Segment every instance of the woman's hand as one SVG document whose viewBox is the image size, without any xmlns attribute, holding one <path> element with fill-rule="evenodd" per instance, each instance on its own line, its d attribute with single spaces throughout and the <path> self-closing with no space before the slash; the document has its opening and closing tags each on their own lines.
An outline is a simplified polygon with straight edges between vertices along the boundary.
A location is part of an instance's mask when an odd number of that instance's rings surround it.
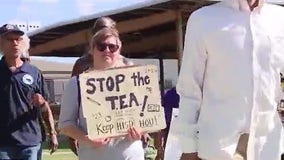
<svg viewBox="0 0 284 160">
<path fill-rule="evenodd" d="M 127 139 L 131 141 L 140 140 L 142 136 L 143 135 L 147 133 L 145 132 L 140 132 L 136 129 L 134 127 L 130 127 L 128 130 Z"/>
</svg>

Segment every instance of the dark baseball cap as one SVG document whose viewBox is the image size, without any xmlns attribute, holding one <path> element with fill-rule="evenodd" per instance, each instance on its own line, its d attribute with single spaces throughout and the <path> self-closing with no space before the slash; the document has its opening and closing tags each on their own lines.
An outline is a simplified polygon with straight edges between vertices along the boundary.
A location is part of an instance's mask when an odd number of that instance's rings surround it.
<svg viewBox="0 0 284 160">
<path fill-rule="evenodd" d="M 1 36 L 5 35 L 9 33 L 13 33 L 17 34 L 22 35 L 25 33 L 19 29 L 16 25 L 10 24 L 4 24 L 0 29 L 0 34 Z"/>
</svg>

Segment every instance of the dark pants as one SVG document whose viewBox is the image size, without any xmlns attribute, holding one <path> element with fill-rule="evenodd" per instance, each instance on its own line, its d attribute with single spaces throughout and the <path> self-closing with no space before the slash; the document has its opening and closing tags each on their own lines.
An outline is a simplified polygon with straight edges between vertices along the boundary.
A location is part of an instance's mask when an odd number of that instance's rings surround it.
<svg viewBox="0 0 284 160">
<path fill-rule="evenodd" d="M 41 160 L 42 151 L 41 148 L 41 144 L 39 144 L 35 146 L 24 146 L 6 147 L 0 147 L 0 160 Z"/>
</svg>

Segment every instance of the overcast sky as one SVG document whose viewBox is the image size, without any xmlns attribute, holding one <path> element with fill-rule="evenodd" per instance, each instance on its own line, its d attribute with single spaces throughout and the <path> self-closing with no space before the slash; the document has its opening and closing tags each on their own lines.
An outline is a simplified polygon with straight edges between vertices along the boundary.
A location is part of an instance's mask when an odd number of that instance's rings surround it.
<svg viewBox="0 0 284 160">
<path fill-rule="evenodd" d="M 38 25 L 42 27 L 56 23 L 62 21 L 77 19 L 82 16 L 88 15 L 107 10 L 114 9 L 126 6 L 141 2 L 150 1 L 152 0 L 1 0 L 0 5 L 0 14 L 1 12 L 0 21 L 0 25 L 8 23 L 19 24 L 19 23 L 23 24 L 27 24 Z M 282 4 L 284 0 L 268 0 L 266 1 L 282 2 Z"/>
<path fill-rule="evenodd" d="M 142 1 L 150 1 L 148 0 L 1 0 L 0 9 L 1 16 L 0 17 L 0 25 L 8 23 L 15 23 L 19 22 L 23 23 L 35 23 L 41 26 L 45 26 L 62 21 L 69 20 L 80 17 L 80 16 L 87 15 L 106 10 L 118 8 L 129 5 L 134 5 L 132 4 L 138 3 Z"/>
</svg>

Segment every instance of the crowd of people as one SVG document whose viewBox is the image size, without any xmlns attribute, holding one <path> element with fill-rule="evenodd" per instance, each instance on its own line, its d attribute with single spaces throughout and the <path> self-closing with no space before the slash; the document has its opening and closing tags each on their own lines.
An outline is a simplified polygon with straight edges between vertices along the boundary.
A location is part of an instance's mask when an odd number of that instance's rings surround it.
<svg viewBox="0 0 284 160">
<path fill-rule="evenodd" d="M 284 150 L 284 138 L 283 125 L 277 111 L 277 105 L 281 97 L 280 73 L 284 67 L 284 48 L 284 21 L 270 17 L 284 17 L 284 9 L 280 6 L 269 4 L 261 0 L 227 0 L 195 10 L 189 18 L 186 30 L 183 55 L 177 86 L 168 91 L 162 98 L 162 104 L 164 108 L 167 127 L 159 132 L 163 134 L 163 143 L 156 146 L 158 148 L 165 147 L 169 130 L 175 130 L 176 136 L 180 139 L 182 150 L 181 160 L 280 160 Z M 17 159 L 32 160 L 40 160 L 42 156 L 42 144 L 45 140 L 47 135 L 50 142 L 50 150 L 52 154 L 58 147 L 57 132 L 49 102 L 49 95 L 44 78 L 40 70 L 29 63 L 29 37 L 15 25 L 5 24 L 0 29 L 0 50 L 3 54 L 0 63 L 0 160 L 13 160 Z M 149 140 L 151 135 L 134 127 L 129 128 L 126 135 L 115 137 L 93 138 L 87 134 L 87 123 L 81 105 L 79 75 L 83 73 L 103 71 L 119 67 L 135 65 L 121 54 L 122 43 L 115 21 L 108 17 L 99 17 L 92 28 L 88 49 L 76 62 L 73 68 L 72 76 L 65 88 L 61 104 L 58 126 L 59 133 L 69 137 L 70 147 L 80 160 L 96 159 L 101 160 L 144 160 L 146 156 L 143 142 Z M 173 108 L 179 108 L 179 114 L 174 126 L 170 126 Z M 162 151 L 158 150 L 158 154 L 151 158 L 155 159 L 163 159 Z"/>
</svg>

